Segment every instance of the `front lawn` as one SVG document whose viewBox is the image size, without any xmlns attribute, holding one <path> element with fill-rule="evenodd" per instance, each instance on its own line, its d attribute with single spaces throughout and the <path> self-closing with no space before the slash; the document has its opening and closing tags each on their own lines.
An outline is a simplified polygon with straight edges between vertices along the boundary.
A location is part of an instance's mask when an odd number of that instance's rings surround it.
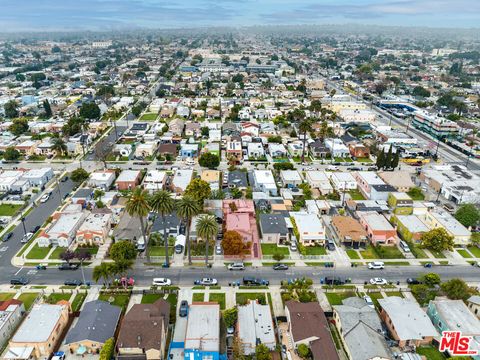
<svg viewBox="0 0 480 360">
<path fill-rule="evenodd" d="M 457 252 L 464 258 L 472 258 L 472 256 L 467 250 L 463 249 L 457 249 Z"/>
<path fill-rule="evenodd" d="M 364 163 L 372 163 L 372 160 L 368 157 L 360 157 L 355 161 L 359 162 Z"/>
<path fill-rule="evenodd" d="M 402 293 L 399 291 L 394 291 L 392 292 L 385 292 L 388 297 L 392 297 L 395 296 L 403 298 L 404 297 Z"/>
<path fill-rule="evenodd" d="M 305 250 L 305 254 L 303 255 L 326 255 L 327 253 L 325 247 L 321 246 L 305 246 L 304 248 Z"/>
<path fill-rule="evenodd" d="M 203 302 L 204 300 L 205 294 L 202 292 L 196 292 L 198 293 L 193 293 L 192 300 L 192 302 Z"/>
<path fill-rule="evenodd" d="M 15 296 L 15 293 L 0 293 L 0 301 L 5 301 L 11 299 Z"/>
<path fill-rule="evenodd" d="M 106 301 L 113 305 L 118 306 L 122 308 L 122 311 L 125 311 L 128 304 L 130 298 L 130 294 L 107 294 L 104 293 L 100 294 L 98 299 L 101 300 Z"/>
<path fill-rule="evenodd" d="M 263 256 L 264 255 L 272 255 L 276 254 L 289 255 L 289 252 L 288 247 L 280 247 L 275 244 L 261 244 L 261 248 Z"/>
<path fill-rule="evenodd" d="M 480 258 L 480 248 L 476 246 L 468 246 L 468 250 L 472 253 L 474 257 L 479 258 Z"/>
<path fill-rule="evenodd" d="M 162 294 L 146 294 L 142 296 L 141 304 L 151 304 L 156 302 L 157 300 L 162 299 L 163 299 L 164 295 Z"/>
<path fill-rule="evenodd" d="M 375 307 L 378 308 L 379 306 L 378 300 L 383 298 L 382 294 L 379 292 L 371 292 L 366 294 L 372 299 L 372 303 L 373 302 Z"/>
<path fill-rule="evenodd" d="M 417 353 L 426 357 L 427 360 L 445 360 L 446 358 L 436 347 L 432 346 L 421 346 L 416 349 Z"/>
<path fill-rule="evenodd" d="M 58 302 L 63 300 L 68 301 L 71 297 L 72 294 L 70 293 L 52 293 L 47 297 L 46 302 L 50 304 L 57 304 Z"/>
<path fill-rule="evenodd" d="M 49 247 L 39 247 L 38 244 L 35 244 L 30 251 L 25 257 L 28 259 L 44 259 L 48 254 L 51 248 Z"/>
<path fill-rule="evenodd" d="M 49 259 L 60 259 L 60 255 L 67 250 L 65 249 L 67 248 L 60 247 L 56 247 L 51 254 L 50 253 Z"/>
<path fill-rule="evenodd" d="M 86 292 L 79 292 L 74 298 L 74 299 L 72 302 L 72 311 L 75 312 L 80 311 L 80 309 L 86 297 Z"/>
<path fill-rule="evenodd" d="M 363 259 L 375 259 L 379 258 L 379 256 L 376 251 L 374 247 L 372 245 L 368 245 L 365 250 L 361 250 L 360 253 Z"/>
<path fill-rule="evenodd" d="M 153 246 L 149 248 L 149 252 L 150 256 L 165 256 L 165 247 L 163 246 Z M 169 247 L 168 252 L 170 257 L 171 256 L 172 256 L 174 251 L 173 247 Z"/>
<path fill-rule="evenodd" d="M 349 190 L 348 192 L 353 200 L 365 200 L 365 198 L 358 189 L 353 189 L 355 190 Z"/>
<path fill-rule="evenodd" d="M 18 298 L 18 300 L 22 301 L 24 304 L 26 311 L 29 311 L 37 297 L 38 297 L 38 293 L 22 293 Z"/>
<path fill-rule="evenodd" d="M 14 216 L 22 207 L 22 205 L 10 204 L 0 204 L 0 216 Z"/>
<path fill-rule="evenodd" d="M 247 304 L 248 300 L 257 300 L 262 304 L 266 304 L 266 300 L 265 293 L 237 293 L 236 296 L 236 300 L 237 304 L 242 305 Z"/>
<path fill-rule="evenodd" d="M 224 310 L 226 305 L 225 294 L 226 293 L 210 293 L 209 296 L 209 301 L 211 302 L 215 302 L 219 303 L 221 311 L 222 310 Z"/>
<path fill-rule="evenodd" d="M 360 251 L 362 258 L 367 259 L 402 259 L 406 258 L 396 246 L 385 246 L 377 245 L 379 246 L 368 245 L 365 250 Z"/>
<path fill-rule="evenodd" d="M 353 249 L 347 249 L 346 252 L 350 259 L 360 259 L 360 257 L 357 251 Z"/>
<path fill-rule="evenodd" d="M 446 258 L 446 257 L 443 253 L 443 252 L 436 251 L 429 249 L 428 249 L 432 255 L 436 258 Z"/>
<path fill-rule="evenodd" d="M 156 120 L 156 119 L 158 115 L 155 113 L 146 113 L 142 115 L 139 120 L 142 121 L 152 121 Z"/>
<path fill-rule="evenodd" d="M 355 292 L 346 291 L 348 292 L 339 292 L 337 293 L 333 292 L 329 292 L 325 293 L 326 296 L 331 306 L 332 305 L 342 305 L 344 299 L 357 296 Z"/>
</svg>

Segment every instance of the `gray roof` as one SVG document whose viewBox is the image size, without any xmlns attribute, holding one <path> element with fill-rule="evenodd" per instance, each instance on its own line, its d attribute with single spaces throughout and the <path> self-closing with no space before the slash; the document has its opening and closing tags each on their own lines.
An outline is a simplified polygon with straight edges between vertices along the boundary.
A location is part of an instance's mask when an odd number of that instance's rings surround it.
<svg viewBox="0 0 480 360">
<path fill-rule="evenodd" d="M 78 321 L 75 327 L 71 328 L 66 337 L 65 343 L 69 344 L 85 340 L 95 341 L 101 343 L 105 343 L 106 340 L 113 337 L 121 314 L 121 308 L 100 300 L 96 300 L 85 303 L 83 309 L 80 314 Z"/>
<path fill-rule="evenodd" d="M 480 296 L 476 295 L 471 296 L 468 300 L 468 302 L 478 305 L 480 305 Z"/>
<path fill-rule="evenodd" d="M 473 335 L 478 336 L 480 333 L 480 321 L 468 308 L 462 300 L 452 300 L 444 298 L 437 298 L 430 303 L 433 303 L 446 328 L 447 329 L 461 331 L 463 335 Z"/>
<path fill-rule="evenodd" d="M 260 225 L 262 234 L 273 234 L 271 233 L 287 234 L 288 230 L 287 225 L 285 220 L 285 216 L 276 214 L 260 214 Z"/>
<path fill-rule="evenodd" d="M 12 339 L 12 341 L 22 343 L 22 342 L 29 343 L 43 342 L 47 341 L 50 335 L 54 330 L 64 310 L 64 305 L 37 304 L 33 306 L 30 313 L 24 321 Z"/>
<path fill-rule="evenodd" d="M 237 170 L 238 171 L 233 171 L 228 173 L 228 184 L 230 185 L 234 185 L 239 188 L 242 187 L 247 187 L 248 185 L 247 180 L 247 176 L 245 172 Z"/>
<path fill-rule="evenodd" d="M 388 315 L 393 325 L 400 340 L 420 340 L 424 337 L 429 337 L 438 336 L 438 333 L 427 315 L 420 307 L 416 301 L 394 296 L 378 300 L 379 304 Z"/>
</svg>

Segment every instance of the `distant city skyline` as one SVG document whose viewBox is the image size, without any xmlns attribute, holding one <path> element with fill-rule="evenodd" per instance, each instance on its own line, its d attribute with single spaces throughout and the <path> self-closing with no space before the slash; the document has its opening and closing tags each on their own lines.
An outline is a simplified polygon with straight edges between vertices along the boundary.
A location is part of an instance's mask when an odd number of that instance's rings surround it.
<svg viewBox="0 0 480 360">
<path fill-rule="evenodd" d="M 476 0 L 186 0 L 182 1 L 150 0 L 62 0 L 23 0 L 17 1 L 5 0 L 1 2 L 0 23 L 0 32 L 9 31 L 107 30 L 131 28 L 168 28 L 210 26 L 288 25 L 301 24 L 353 24 L 442 27 L 461 28 L 480 27 L 480 1 Z"/>
</svg>

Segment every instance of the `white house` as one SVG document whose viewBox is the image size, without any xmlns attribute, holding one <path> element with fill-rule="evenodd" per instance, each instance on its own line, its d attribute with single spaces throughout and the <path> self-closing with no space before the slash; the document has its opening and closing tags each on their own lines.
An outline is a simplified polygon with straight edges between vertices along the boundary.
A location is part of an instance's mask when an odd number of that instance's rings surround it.
<svg viewBox="0 0 480 360">
<path fill-rule="evenodd" d="M 39 247 L 47 247 L 51 245 L 56 245 L 60 247 L 69 247 L 72 242 L 75 238 L 77 232 L 87 215 L 86 212 L 81 211 L 81 204 L 77 212 L 65 213 L 60 213 L 58 217 L 49 228 L 41 233 L 37 240 Z"/>
<path fill-rule="evenodd" d="M 115 172 L 113 171 L 107 170 L 105 171 L 96 171 L 90 174 L 87 184 L 91 187 L 96 188 L 100 188 L 104 190 L 106 190 L 110 189 L 115 180 Z"/>
<path fill-rule="evenodd" d="M 45 185 L 54 177 L 54 173 L 52 168 L 48 167 L 44 168 L 34 169 L 29 170 L 23 174 L 22 179 L 29 181 L 29 183 L 33 186 L 41 187 Z"/>
<path fill-rule="evenodd" d="M 299 238 L 297 240 L 306 246 L 315 245 L 319 244 L 324 245 L 326 237 L 325 236 L 325 230 L 321 220 L 316 214 L 309 213 L 295 212 L 291 212 L 290 215 L 293 219 L 297 229 Z"/>
<path fill-rule="evenodd" d="M 282 170 L 280 173 L 280 177 L 284 186 L 291 188 L 296 187 L 302 183 L 302 179 L 298 171 L 296 170 Z"/>
<path fill-rule="evenodd" d="M 277 195 L 277 188 L 275 180 L 273 175 L 270 170 L 254 170 L 253 172 L 254 186 L 255 190 L 262 191 L 266 193 L 266 194 Z"/>
<path fill-rule="evenodd" d="M 325 195 L 333 192 L 333 188 L 326 173 L 323 171 L 311 170 L 313 171 L 306 171 L 306 180 L 311 187 L 314 188 L 318 189 L 322 195 Z"/>
<path fill-rule="evenodd" d="M 261 143 L 249 143 L 247 148 L 248 156 L 249 160 L 251 158 L 260 158 L 264 157 L 265 154 L 263 146 Z"/>
<path fill-rule="evenodd" d="M 337 138 L 332 138 L 334 139 L 326 139 L 325 141 L 325 145 L 329 150 L 333 157 L 347 157 L 351 154 L 348 148 L 341 140 Z"/>
<path fill-rule="evenodd" d="M 151 192 L 155 191 L 160 190 L 162 189 L 165 182 L 166 176 L 166 171 L 152 170 L 148 170 L 145 176 L 143 181 L 143 185 L 144 189 L 149 191 Z"/>
<path fill-rule="evenodd" d="M 357 182 L 353 176 L 348 172 L 335 172 L 330 174 L 330 179 L 332 183 L 334 188 L 338 191 L 350 190 L 354 190 L 357 189 Z"/>
</svg>

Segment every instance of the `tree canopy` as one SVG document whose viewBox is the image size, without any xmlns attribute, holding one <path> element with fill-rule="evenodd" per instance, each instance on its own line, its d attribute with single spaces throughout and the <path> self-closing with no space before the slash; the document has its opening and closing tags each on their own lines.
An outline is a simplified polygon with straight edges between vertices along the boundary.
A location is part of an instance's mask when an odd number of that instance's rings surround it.
<svg viewBox="0 0 480 360">
<path fill-rule="evenodd" d="M 80 116 L 86 119 L 99 119 L 101 114 L 100 108 L 99 107 L 96 103 L 92 102 L 85 103 L 84 102 L 80 108 Z"/>
<path fill-rule="evenodd" d="M 199 161 L 200 166 L 205 167 L 210 169 L 214 169 L 218 167 L 220 163 L 220 159 L 218 155 L 215 154 L 210 152 L 206 152 L 200 156 Z"/>
<path fill-rule="evenodd" d="M 242 238 L 242 237 L 238 232 L 229 230 L 225 232 L 223 238 L 222 242 L 222 246 L 225 255 L 243 255 L 249 252 L 250 246 L 249 242 L 245 243 Z"/>
<path fill-rule="evenodd" d="M 87 179 L 88 179 L 89 175 L 89 174 L 85 169 L 81 168 L 78 168 L 71 172 L 71 179 L 76 183 L 81 183 Z"/>
<path fill-rule="evenodd" d="M 137 252 L 135 246 L 132 242 L 125 240 L 114 243 L 111 247 L 110 250 L 110 256 L 114 261 L 131 260 L 135 259 L 137 254 Z"/>
<path fill-rule="evenodd" d="M 444 228 L 435 228 L 421 235 L 421 245 L 426 248 L 439 252 L 446 250 L 452 251 L 454 246 L 454 237 L 448 234 Z"/>
<path fill-rule="evenodd" d="M 455 218 L 463 225 L 467 227 L 473 226 L 477 225 L 480 220 L 480 210 L 473 204 L 462 204 L 458 209 L 455 214 Z"/>
<path fill-rule="evenodd" d="M 198 178 L 194 178 L 189 184 L 186 189 L 184 193 L 184 196 L 188 196 L 194 198 L 202 204 L 204 200 L 209 198 L 211 194 L 211 192 L 210 185 L 205 181 Z"/>
</svg>

